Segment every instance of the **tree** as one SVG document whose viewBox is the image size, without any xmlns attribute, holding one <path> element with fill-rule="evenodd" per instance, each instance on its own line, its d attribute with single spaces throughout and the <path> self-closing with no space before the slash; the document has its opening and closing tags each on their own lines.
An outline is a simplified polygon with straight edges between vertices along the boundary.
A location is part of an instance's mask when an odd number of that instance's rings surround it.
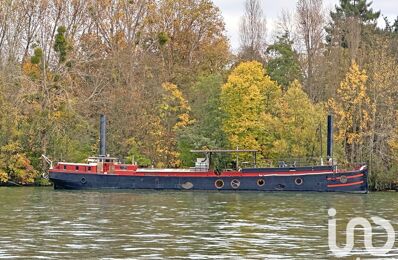
<svg viewBox="0 0 398 260">
<path fill-rule="evenodd" d="M 344 156 L 350 163 L 363 160 L 363 145 L 362 145 L 369 136 L 369 132 L 372 120 L 371 115 L 374 107 L 367 93 L 366 85 L 365 85 L 368 78 L 364 70 L 360 70 L 358 65 L 353 61 L 351 66 L 344 79 L 337 90 L 337 97 L 328 101 L 336 117 L 335 121 L 337 130 L 335 135 L 336 139 L 343 147 Z"/>
<path fill-rule="evenodd" d="M 58 26 L 57 32 L 58 32 L 55 38 L 54 49 L 57 52 L 59 56 L 59 63 L 62 63 L 66 61 L 67 53 L 70 49 L 71 48 L 70 45 L 69 45 L 65 35 L 66 31 L 66 29 L 64 26 L 60 26 L 59 28 Z"/>
<path fill-rule="evenodd" d="M 297 17 L 298 21 L 297 25 L 301 41 L 305 47 L 305 53 L 303 65 L 305 80 L 304 85 L 310 97 L 314 100 L 319 100 L 319 95 L 315 81 L 316 77 L 316 73 L 317 63 L 322 50 L 324 35 L 324 29 L 323 29 L 325 20 L 323 12 L 323 0 L 299 0 L 297 4 Z"/>
<path fill-rule="evenodd" d="M 189 98 L 188 88 L 197 80 L 197 75 L 213 73 L 222 70 L 227 63 L 230 55 L 228 41 L 225 35 L 225 27 L 220 10 L 209 0 L 179 0 L 173 1 L 167 0 L 155 1 L 148 12 L 146 28 L 148 32 L 147 38 L 151 39 L 144 43 L 144 47 L 149 51 L 156 54 L 157 64 L 161 69 L 161 75 L 164 81 L 175 82 L 183 92 Z"/>
<path fill-rule="evenodd" d="M 225 118 L 223 123 L 223 127 L 231 147 L 232 148 L 240 147 L 238 148 L 258 149 L 265 153 L 262 141 L 266 139 L 263 135 L 265 134 L 266 120 L 273 117 L 271 113 L 275 113 L 275 108 L 281 93 L 280 88 L 276 83 L 271 80 L 269 76 L 265 75 L 263 67 L 259 62 L 253 61 L 242 63 L 235 68 L 228 77 L 227 82 L 222 86 L 221 93 L 221 107 L 225 114 Z"/>
<path fill-rule="evenodd" d="M 324 141 L 319 139 L 318 131 L 323 131 L 326 129 L 319 129 L 320 124 L 326 118 L 326 114 L 323 108 L 322 104 L 313 104 L 311 100 L 304 91 L 300 83 L 295 79 L 290 85 L 287 90 L 283 95 L 279 102 L 279 115 L 276 121 L 277 125 L 276 131 L 277 133 L 277 137 L 274 141 L 271 149 L 273 158 L 296 158 L 317 159 L 322 156 L 321 146 L 320 142 Z"/>
<path fill-rule="evenodd" d="M 220 108 L 220 101 L 221 87 L 224 80 L 222 75 L 216 74 L 210 74 L 212 75 L 201 76 L 191 89 L 191 96 L 196 97 L 190 102 L 191 108 L 191 114 L 195 122 L 179 132 L 178 143 L 178 150 L 180 154 L 180 159 L 183 166 L 192 166 L 196 155 L 191 153 L 190 150 L 195 149 L 214 149 L 228 146 L 225 134 L 222 128 L 222 124 L 224 116 L 223 112 Z"/>
<path fill-rule="evenodd" d="M 268 61 L 266 66 L 266 70 L 271 78 L 279 84 L 286 90 L 291 83 L 295 80 L 301 81 L 303 77 L 301 71 L 300 64 L 298 58 L 298 54 L 292 47 L 293 42 L 288 39 L 287 33 L 283 34 L 285 35 L 280 36 L 276 42 L 267 48 Z"/>
<path fill-rule="evenodd" d="M 14 143 L 10 143 L 0 148 L 0 183 L 3 182 L 14 181 L 20 184 L 32 184 L 38 175 L 37 171 L 33 167 L 30 161 L 22 150 L 19 143 L 18 142 Z"/>
<path fill-rule="evenodd" d="M 340 6 L 335 6 L 335 11 L 331 11 L 330 15 L 332 19 L 328 27 L 325 28 L 328 34 L 326 38 L 328 43 L 332 46 L 339 46 L 350 49 L 351 53 L 351 58 L 355 58 L 361 41 L 361 35 L 364 27 L 375 28 L 377 20 L 380 15 L 380 11 L 375 12 L 371 7 L 372 3 L 365 0 L 340 0 Z"/>
<path fill-rule="evenodd" d="M 156 142 L 155 145 L 156 149 L 155 162 L 158 167 L 166 166 L 179 166 L 181 163 L 177 149 L 177 132 L 193 123 L 190 116 L 190 106 L 177 86 L 171 83 L 163 83 L 162 87 L 164 90 L 162 100 L 158 109 L 159 115 L 153 123 L 153 128 L 150 133 L 151 135 L 155 135 Z"/>
<path fill-rule="evenodd" d="M 262 62 L 263 60 L 266 43 L 265 41 L 266 35 L 266 22 L 261 5 L 259 0 L 246 0 L 245 5 L 245 15 L 241 18 L 240 29 L 240 56 L 242 60 L 256 60 Z"/>
</svg>

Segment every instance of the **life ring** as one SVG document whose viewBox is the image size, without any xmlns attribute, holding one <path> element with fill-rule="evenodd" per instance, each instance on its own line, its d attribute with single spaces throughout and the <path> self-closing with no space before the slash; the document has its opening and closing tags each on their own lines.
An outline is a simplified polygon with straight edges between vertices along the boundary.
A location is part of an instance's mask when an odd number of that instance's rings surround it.
<svg viewBox="0 0 398 260">
<path fill-rule="evenodd" d="M 346 177 L 348 176 L 343 175 L 341 176 L 340 177 L 340 182 L 344 184 L 347 183 L 348 178 Z"/>
<path fill-rule="evenodd" d="M 85 177 L 82 177 L 80 181 L 82 184 L 85 184 L 87 181 Z"/>
<path fill-rule="evenodd" d="M 218 189 L 222 189 L 224 186 L 224 181 L 221 179 L 219 179 L 215 181 L 215 187 Z"/>
</svg>

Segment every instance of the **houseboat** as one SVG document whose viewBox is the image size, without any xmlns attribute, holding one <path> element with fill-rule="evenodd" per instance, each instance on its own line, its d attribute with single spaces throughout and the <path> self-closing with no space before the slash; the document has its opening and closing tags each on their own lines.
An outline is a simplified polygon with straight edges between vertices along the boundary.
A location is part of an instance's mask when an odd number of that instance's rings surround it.
<svg viewBox="0 0 398 260">
<path fill-rule="evenodd" d="M 192 150 L 192 152 L 201 155 L 193 167 L 185 169 L 168 169 L 142 168 L 133 163 L 129 164 L 121 163 L 119 159 L 106 155 L 106 126 L 105 117 L 101 115 L 100 126 L 100 155 L 96 157 L 91 157 L 84 163 L 75 163 L 59 162 L 49 170 L 49 178 L 53 183 L 55 189 L 142 189 L 165 190 L 195 190 L 218 191 L 282 191 L 345 192 L 368 193 L 368 173 L 366 165 L 359 165 L 349 170 L 341 169 L 332 161 L 332 117 L 328 115 L 328 128 L 327 155 L 329 159 L 327 165 L 303 166 L 297 166 L 293 164 L 281 163 L 276 167 L 257 167 L 256 156 L 257 150 Z M 213 166 L 212 159 L 216 154 L 232 154 L 237 158 L 233 166 L 221 169 Z M 241 153 L 252 154 L 253 162 L 249 165 L 243 162 L 239 166 L 238 158 Z"/>
</svg>

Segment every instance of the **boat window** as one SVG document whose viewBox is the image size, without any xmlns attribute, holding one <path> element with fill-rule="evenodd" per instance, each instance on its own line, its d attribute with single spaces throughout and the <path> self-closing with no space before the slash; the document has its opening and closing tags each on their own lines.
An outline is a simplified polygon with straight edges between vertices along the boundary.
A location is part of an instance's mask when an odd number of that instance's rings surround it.
<svg viewBox="0 0 398 260">
<path fill-rule="evenodd" d="M 215 186 L 218 190 L 219 189 L 223 188 L 224 184 L 224 181 L 220 179 L 219 179 L 215 181 Z"/>
<path fill-rule="evenodd" d="M 66 165 L 63 165 L 63 169 L 67 169 Z"/>
<path fill-rule="evenodd" d="M 91 171 L 91 166 L 88 166 L 88 171 Z"/>
<path fill-rule="evenodd" d="M 302 185 L 303 183 L 303 179 L 301 178 L 296 178 L 295 180 L 295 184 L 298 185 Z"/>
<path fill-rule="evenodd" d="M 264 179 L 258 179 L 257 181 L 257 185 L 261 187 L 261 185 L 262 187 L 265 183 Z"/>
<path fill-rule="evenodd" d="M 129 169 L 128 168 L 126 165 L 122 165 L 121 164 L 120 169 L 125 170 Z"/>
<path fill-rule="evenodd" d="M 79 166 L 75 166 L 75 170 L 79 170 Z"/>
</svg>

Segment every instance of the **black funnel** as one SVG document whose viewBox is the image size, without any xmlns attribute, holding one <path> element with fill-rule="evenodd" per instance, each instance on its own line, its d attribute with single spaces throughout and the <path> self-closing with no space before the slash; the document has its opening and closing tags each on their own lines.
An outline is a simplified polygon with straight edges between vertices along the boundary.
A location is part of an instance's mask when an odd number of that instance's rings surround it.
<svg viewBox="0 0 398 260">
<path fill-rule="evenodd" d="M 329 114 L 327 117 L 327 159 L 332 158 L 333 154 L 333 116 Z"/>
<path fill-rule="evenodd" d="M 100 114 L 100 154 L 98 155 L 102 156 L 106 156 L 106 119 L 105 115 Z"/>
</svg>

